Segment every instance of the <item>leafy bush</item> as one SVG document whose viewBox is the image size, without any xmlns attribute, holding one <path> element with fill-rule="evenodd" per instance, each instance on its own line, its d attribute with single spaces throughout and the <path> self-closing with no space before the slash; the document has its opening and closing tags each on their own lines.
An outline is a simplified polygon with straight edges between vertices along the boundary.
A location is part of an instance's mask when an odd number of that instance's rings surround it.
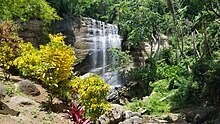
<svg viewBox="0 0 220 124">
<path fill-rule="evenodd" d="M 146 107 L 148 113 L 152 114 L 152 113 L 156 114 L 160 113 L 169 112 L 171 107 L 171 103 L 170 98 L 173 94 L 173 91 L 172 91 L 168 89 L 169 85 L 169 82 L 165 79 L 166 80 L 160 80 L 151 84 L 151 87 L 153 87 L 153 90 L 148 99 L 146 102 L 147 106 Z"/>
<path fill-rule="evenodd" d="M 15 20 L 19 19 L 22 21 L 26 21 L 32 19 L 41 19 L 44 23 L 48 23 L 54 20 L 59 19 L 59 17 L 56 13 L 55 9 L 51 7 L 50 6 L 46 0 L 15 0 L 17 1 L 11 0 L 2 0 L 0 4 L 0 18 L 4 20 Z"/>
<path fill-rule="evenodd" d="M 190 76 L 190 77 L 186 78 L 188 77 L 183 77 L 179 80 L 181 80 L 181 82 L 182 83 L 178 84 L 178 88 L 174 90 L 176 91 L 175 92 L 174 94 L 171 98 L 172 104 L 171 103 L 172 107 L 171 110 L 185 109 L 183 108 L 196 104 L 200 99 L 200 95 L 198 93 L 198 86 L 197 82 L 193 81 L 192 77 Z"/>
<path fill-rule="evenodd" d="M 158 65 L 157 70 L 157 77 L 161 83 L 161 84 L 157 83 L 152 83 L 153 92 L 154 91 L 162 93 L 161 91 L 166 92 L 164 93 L 172 94 L 172 98 L 171 96 L 170 99 L 172 107 L 171 109 L 179 109 L 187 106 L 193 103 L 195 103 L 195 98 L 196 100 L 195 93 L 196 93 L 198 88 L 196 84 L 193 80 L 186 68 L 180 63 L 179 65 L 170 65 L 162 64 Z"/>
<path fill-rule="evenodd" d="M 149 98 L 149 101 L 145 103 L 149 105 L 146 106 L 147 113 L 152 114 L 158 114 L 170 112 L 171 106 L 171 101 L 165 97 L 169 97 L 170 94 L 162 94 L 158 92 L 157 93 L 151 94 Z"/>
<path fill-rule="evenodd" d="M 149 96 L 150 97 L 143 99 L 145 100 L 135 100 L 127 104 L 127 108 L 133 111 L 146 110 L 146 114 L 154 114 L 159 115 L 162 113 L 166 113 L 171 111 L 175 109 L 180 109 L 187 106 L 191 101 L 188 102 L 186 101 L 191 99 L 187 96 L 189 95 L 187 91 L 191 89 L 189 87 L 188 85 L 184 86 L 187 88 L 183 88 L 184 85 L 176 89 L 169 89 L 169 81 L 165 79 L 164 80 L 160 80 L 156 82 L 150 84 L 153 89 L 152 92 Z M 187 89 L 188 88 L 190 89 Z"/>
<path fill-rule="evenodd" d="M 127 107 L 133 111 L 136 111 L 141 108 L 145 110 L 146 110 L 146 114 L 155 114 L 157 115 L 163 113 L 169 112 L 173 110 L 180 109 L 188 106 L 195 102 L 196 95 L 195 97 L 195 95 L 197 87 L 196 83 L 194 83 L 191 77 L 187 75 L 185 70 L 179 65 L 178 66 L 171 65 L 173 66 L 161 64 L 157 66 L 157 73 L 156 73 L 158 80 L 155 82 L 151 82 L 150 85 L 151 93 L 148 98 L 144 99 L 143 101 L 141 100 L 135 100 L 127 105 Z"/>
<path fill-rule="evenodd" d="M 20 47 L 20 43 L 22 42 L 21 38 L 19 38 L 17 33 L 16 32 L 16 28 L 12 22 L 3 22 L 1 23 L 0 24 L 0 64 L 1 64 L 0 66 L 3 66 L 4 69 L 8 70 L 13 66 L 13 62 L 15 58 L 19 56 Z"/>
<path fill-rule="evenodd" d="M 131 69 L 130 73 L 129 71 L 129 76 L 130 80 L 139 81 L 143 82 L 147 81 L 147 74 L 148 76 L 146 68 L 133 68 L 135 69 Z"/>
<path fill-rule="evenodd" d="M 126 73 L 126 71 L 129 71 L 124 69 L 128 68 L 131 63 L 131 56 L 130 56 L 128 51 L 121 51 L 121 50 L 117 48 L 114 48 L 110 49 L 110 50 L 115 58 L 116 62 L 113 66 L 114 71 L 115 70 L 122 71 Z"/>
<path fill-rule="evenodd" d="M 23 76 L 28 76 L 36 79 L 40 79 L 49 89 L 50 93 L 51 93 L 49 97 L 51 104 L 54 97 L 55 96 L 57 96 L 66 99 L 64 98 L 68 97 L 69 91 L 67 87 L 66 83 L 72 72 L 72 65 L 76 58 L 75 59 L 75 54 L 72 47 L 65 45 L 64 40 L 64 36 L 60 35 L 62 34 L 59 34 L 55 35 L 49 35 L 50 41 L 49 43 L 45 45 L 46 46 L 41 45 L 39 50 L 33 47 L 32 44 L 28 43 L 21 44 L 22 51 L 21 52 L 21 56 L 16 59 L 15 59 L 14 63 L 19 70 Z"/>
<path fill-rule="evenodd" d="M 112 20 L 114 19 L 113 15 L 112 15 L 115 10 L 114 9 L 115 5 L 113 4 L 117 2 L 113 0 L 104 0 L 106 1 L 100 0 L 46 0 L 49 1 L 54 8 L 56 8 L 59 14 L 62 15 L 63 13 L 71 15 L 82 15 L 88 17 L 88 16 L 92 18 L 104 21 L 111 21 L 110 17 L 111 18 L 113 18 Z"/>
<path fill-rule="evenodd" d="M 58 35 L 49 35 L 50 41 L 46 46 L 40 46 L 40 50 L 39 53 L 41 54 L 42 60 L 40 68 L 39 67 L 38 72 L 40 77 L 39 78 L 48 85 L 50 86 L 54 86 L 58 87 L 58 83 L 62 81 L 67 80 L 70 75 L 72 71 L 72 65 L 76 58 L 75 59 L 75 54 L 73 50 L 74 49 L 69 46 L 65 45 L 64 38 L 61 34 L 56 34 Z"/>
<path fill-rule="evenodd" d="M 138 67 L 133 69 L 129 72 L 129 76 L 131 80 L 140 81 L 144 81 L 142 82 L 149 83 L 151 81 L 155 81 L 156 77 L 156 73 L 157 75 L 156 71 L 157 67 L 156 69 L 156 61 L 153 59 L 149 59 L 151 58 L 145 60 L 145 67 L 143 68 L 138 68 Z"/>
<path fill-rule="evenodd" d="M 219 100 L 220 94 L 219 86 L 220 88 L 220 82 L 219 84 L 220 76 L 220 62 L 218 61 L 203 59 L 201 59 L 195 63 L 193 67 L 193 76 L 194 80 L 198 82 L 198 86 L 202 94 L 204 99 L 211 101 L 211 103 L 220 101 Z M 213 97 L 210 97 L 211 96 Z"/>
<path fill-rule="evenodd" d="M 176 65 L 168 65 L 164 64 L 161 64 L 157 65 L 157 71 L 158 79 L 170 79 L 174 78 L 177 79 L 178 77 L 183 75 L 186 70 L 180 66 Z"/>
<path fill-rule="evenodd" d="M 44 46 L 42 45 L 41 44 L 39 53 L 41 57 L 41 61 L 39 64 L 37 72 L 38 78 L 44 82 L 49 88 L 50 93 L 49 96 L 49 101 L 52 105 L 52 101 L 55 96 L 57 96 L 66 99 L 68 94 L 68 90 L 66 85 L 68 81 L 67 81 L 70 76 L 72 72 L 72 65 L 76 58 L 75 57 L 75 52 L 74 52 L 72 47 L 70 46 L 65 45 L 64 38 L 65 37 L 60 34 L 56 34 L 58 35 L 49 35 L 50 41 L 49 43 Z"/>
<path fill-rule="evenodd" d="M 148 98 L 146 98 L 143 100 L 135 100 L 127 104 L 126 107 L 132 111 L 135 111 L 146 110 L 146 114 L 154 114 L 158 115 L 158 114 L 170 112 L 171 108 L 171 102 L 170 98 L 173 94 L 173 92 L 162 91 L 164 90 L 162 89 L 166 89 L 167 90 L 165 85 L 167 84 L 167 80 L 161 80 L 159 81 L 154 83 L 155 87 L 155 92 L 153 89 L 153 91 Z M 160 92 L 157 91 L 157 89 L 160 89 Z"/>
<path fill-rule="evenodd" d="M 41 56 L 38 49 L 34 48 L 32 44 L 30 43 L 22 43 L 21 46 L 21 52 L 19 57 L 18 57 L 14 60 L 14 64 L 17 68 L 20 71 L 21 75 L 28 77 L 33 77 L 37 78 L 37 71 L 39 68 L 40 64 L 42 60 Z"/>
<path fill-rule="evenodd" d="M 83 81 L 81 78 L 77 77 L 70 82 L 69 84 L 73 89 L 74 92 L 79 95 L 79 100 L 82 106 L 84 106 L 86 111 L 85 115 L 89 117 L 93 120 L 97 119 L 100 115 L 102 115 L 105 111 L 110 109 L 110 104 L 109 104 L 106 99 L 108 91 L 109 93 L 110 87 L 107 83 L 105 83 L 103 79 L 102 79 L 97 75 L 90 75 L 90 76 L 86 78 Z"/>
<path fill-rule="evenodd" d="M 132 102 L 127 103 L 129 104 L 126 104 L 125 108 L 130 110 L 134 112 L 136 112 L 140 110 L 141 109 L 147 108 L 146 107 L 147 103 L 146 105 L 145 102 L 141 100 L 137 99 L 133 99 Z"/>
</svg>

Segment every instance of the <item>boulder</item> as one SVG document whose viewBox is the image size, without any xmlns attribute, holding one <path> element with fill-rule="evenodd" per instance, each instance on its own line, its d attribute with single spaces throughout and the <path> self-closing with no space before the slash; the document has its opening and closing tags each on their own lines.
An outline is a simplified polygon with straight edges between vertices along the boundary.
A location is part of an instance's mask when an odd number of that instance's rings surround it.
<svg viewBox="0 0 220 124">
<path fill-rule="evenodd" d="M 23 79 L 19 76 L 10 76 L 10 79 L 16 82 L 24 80 L 25 79 Z"/>
<path fill-rule="evenodd" d="M 0 114 L 5 114 L 5 115 L 9 114 L 13 116 L 18 116 L 20 112 L 14 110 L 8 107 L 8 105 L 0 101 Z"/>
<path fill-rule="evenodd" d="M 35 84 L 28 80 L 21 80 L 23 81 L 19 81 L 19 82 L 15 84 L 16 88 L 20 90 L 22 92 L 28 95 L 36 96 L 40 95 L 40 91 L 39 90 L 35 85 Z"/>
<path fill-rule="evenodd" d="M 134 116 L 130 118 L 125 120 L 125 121 L 118 123 L 121 124 L 143 124 L 143 122 L 142 118 L 141 118 L 137 116 Z"/>
<path fill-rule="evenodd" d="M 214 124 L 220 124 L 220 117 L 219 117 L 214 120 Z"/>
<path fill-rule="evenodd" d="M 184 119 L 180 119 L 176 121 L 175 124 L 188 124 Z"/>
<path fill-rule="evenodd" d="M 35 106 L 40 104 L 31 99 L 27 97 L 19 96 L 14 96 L 12 97 L 11 97 L 8 103 L 9 106 L 18 107 L 31 106 Z"/>
<path fill-rule="evenodd" d="M 100 124 L 116 124 L 124 120 L 123 118 L 123 114 L 124 110 L 123 106 L 116 104 L 111 105 L 113 106 L 111 110 L 107 112 L 98 119 L 97 123 Z"/>
<path fill-rule="evenodd" d="M 4 98 L 6 94 L 6 86 L 0 84 L 0 100 Z"/>
<path fill-rule="evenodd" d="M 159 117 L 159 121 L 161 118 L 162 122 L 164 120 L 170 123 L 183 123 L 184 122 L 182 118 L 180 118 L 180 114 L 178 113 L 167 113 L 162 115 Z"/>
<path fill-rule="evenodd" d="M 123 112 L 123 115 L 124 119 L 130 119 L 132 117 L 137 116 L 135 117 L 140 117 L 141 118 L 142 117 L 141 113 L 137 112 L 134 112 L 127 110 Z"/>
<path fill-rule="evenodd" d="M 115 122 L 117 122 L 123 119 L 123 114 L 124 110 L 123 106 L 117 104 L 113 104 L 113 108 L 111 110 L 111 114 Z"/>
<path fill-rule="evenodd" d="M 131 118 L 132 116 L 132 111 L 124 111 L 123 114 L 124 118 L 127 119 Z"/>
<path fill-rule="evenodd" d="M 180 115 L 178 114 L 170 113 L 169 112 L 168 117 L 172 122 L 175 122 L 179 120 L 180 119 Z"/>
<path fill-rule="evenodd" d="M 112 89 L 109 93 L 108 98 L 107 96 L 107 101 L 115 104 L 119 103 L 119 95 L 117 91 L 118 90 Z"/>
<path fill-rule="evenodd" d="M 116 104 L 111 105 L 113 106 L 111 110 L 107 112 L 98 119 L 97 124 L 142 124 L 142 122 L 143 122 L 141 113 L 129 111 L 130 110 L 125 110 L 123 107 L 123 106 Z"/>
<path fill-rule="evenodd" d="M 191 122 L 200 124 L 201 123 L 205 122 L 208 118 L 208 112 L 206 110 L 202 109 L 195 109 L 193 110 L 192 110 L 186 113 L 186 118 L 187 122 Z"/>
<path fill-rule="evenodd" d="M 136 97 L 137 98 L 141 98 L 145 96 L 147 91 L 146 87 L 145 89 L 144 86 L 140 83 L 131 81 L 129 82 L 123 86 L 121 87 L 117 87 L 111 91 L 107 99 L 108 101 L 113 103 L 120 104 L 124 105 L 125 104 L 129 101 L 131 101 L 131 99 Z"/>
<path fill-rule="evenodd" d="M 168 121 L 155 116 L 149 115 L 143 115 L 142 118 L 143 124 L 167 124 L 168 122 Z"/>
</svg>

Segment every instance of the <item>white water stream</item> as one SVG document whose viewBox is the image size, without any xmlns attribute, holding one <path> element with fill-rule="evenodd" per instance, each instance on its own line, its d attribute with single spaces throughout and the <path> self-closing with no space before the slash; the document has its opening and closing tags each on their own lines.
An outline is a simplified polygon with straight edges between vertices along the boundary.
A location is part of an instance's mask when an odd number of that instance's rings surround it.
<svg viewBox="0 0 220 124">
<path fill-rule="evenodd" d="M 117 48 L 121 49 L 121 39 L 119 35 L 118 34 L 118 27 L 115 25 L 109 24 L 89 18 L 87 20 L 87 32 L 88 32 L 86 37 L 87 41 L 89 41 L 90 52 L 91 54 L 89 59 L 90 65 L 92 68 L 90 71 L 90 72 L 101 75 L 102 78 L 108 83 L 109 83 L 112 88 L 115 87 L 121 86 L 122 84 L 122 80 L 120 76 L 119 76 L 117 72 L 114 72 L 110 71 L 111 65 L 115 64 L 115 56 L 112 56 L 112 53 L 108 50 L 112 48 Z"/>
</svg>

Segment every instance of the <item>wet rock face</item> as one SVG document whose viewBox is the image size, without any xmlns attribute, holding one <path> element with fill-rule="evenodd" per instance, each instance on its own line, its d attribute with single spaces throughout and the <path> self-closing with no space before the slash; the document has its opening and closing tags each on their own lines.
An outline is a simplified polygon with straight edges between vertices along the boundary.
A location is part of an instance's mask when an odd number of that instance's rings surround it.
<svg viewBox="0 0 220 124">
<path fill-rule="evenodd" d="M 105 74 L 108 70 L 111 65 L 114 64 L 115 60 L 114 55 L 113 57 L 112 52 L 108 51 L 112 48 L 120 48 L 121 46 L 121 39 L 119 35 L 118 34 L 118 29 L 116 25 L 109 24 L 101 21 L 90 18 L 86 18 L 85 17 L 81 18 L 81 24 L 80 31 L 75 33 L 76 39 L 76 43 L 75 41 L 74 47 L 77 48 L 76 51 L 81 50 L 87 51 L 87 55 L 83 57 L 85 57 L 85 59 L 80 62 L 74 69 L 82 73 L 83 74 L 88 73 L 86 72 L 90 71 L 97 74 Z M 83 47 L 82 43 L 86 44 L 87 47 Z M 76 47 L 81 46 L 78 48 Z"/>
<path fill-rule="evenodd" d="M 81 29 L 81 18 L 79 17 L 70 16 L 66 16 L 64 15 L 63 19 L 55 22 L 52 27 L 56 34 L 57 33 L 61 33 L 66 36 L 65 42 L 68 44 L 74 45 L 75 41 L 77 41 L 76 35 L 77 36 L 82 36 L 84 34 L 82 30 Z"/>
</svg>

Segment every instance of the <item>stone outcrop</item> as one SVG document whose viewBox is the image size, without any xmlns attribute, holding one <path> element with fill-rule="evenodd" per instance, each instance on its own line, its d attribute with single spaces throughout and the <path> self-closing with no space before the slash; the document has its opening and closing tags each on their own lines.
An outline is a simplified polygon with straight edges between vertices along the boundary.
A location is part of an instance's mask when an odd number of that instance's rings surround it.
<svg viewBox="0 0 220 124">
<path fill-rule="evenodd" d="M 45 30 L 44 27 L 45 27 L 41 21 L 37 20 L 31 20 L 22 24 L 23 29 L 20 32 L 21 36 L 24 40 L 26 42 L 31 42 L 34 46 L 39 47 L 39 45 L 44 44 L 45 44 L 49 41 L 48 34 L 49 33 L 55 34 L 57 33 L 61 33 L 66 36 L 65 40 L 66 44 L 69 44 L 75 47 L 75 50 L 77 59 L 74 65 L 75 65 L 81 62 L 85 59 L 88 54 L 88 45 L 83 39 L 85 36 L 87 32 L 87 29 L 85 20 L 81 17 L 68 16 L 64 15 L 63 19 L 52 23 L 51 28 L 52 31 L 48 32 L 48 30 Z"/>
<path fill-rule="evenodd" d="M 142 124 L 142 118 L 141 114 L 136 112 L 126 111 L 123 107 L 123 106 L 116 104 L 111 105 L 113 106 L 111 110 L 108 112 L 107 112 L 98 119 L 97 124 L 133 124 L 131 123 L 138 124 Z"/>
<path fill-rule="evenodd" d="M 159 35 L 154 37 L 154 42 L 153 40 L 151 44 L 148 40 L 148 42 L 141 42 L 137 44 L 138 45 L 130 49 L 132 57 L 134 62 L 134 66 L 137 67 L 143 67 L 145 65 L 145 61 L 152 53 L 153 55 L 158 52 L 162 49 L 168 48 L 169 46 L 168 42 L 168 38 L 167 36 L 163 34 L 159 34 Z"/>
<path fill-rule="evenodd" d="M 22 92 L 28 95 L 36 96 L 40 95 L 40 91 L 39 90 L 35 85 L 35 84 L 28 80 L 24 80 L 20 81 L 15 84 L 16 88 L 17 89 Z"/>
<path fill-rule="evenodd" d="M 14 110 L 8 107 L 8 105 L 0 101 L 0 114 L 5 114 L 5 115 L 9 114 L 13 116 L 18 116 L 20 112 Z"/>
<path fill-rule="evenodd" d="M 108 101 L 114 103 L 121 104 L 125 104 L 133 98 L 141 98 L 145 96 L 146 96 L 146 91 L 147 93 L 146 89 L 147 90 L 141 83 L 135 82 L 129 81 L 131 82 L 129 82 L 123 86 L 121 87 L 116 87 L 116 88 L 111 90 L 108 97 L 107 98 Z"/>
<path fill-rule="evenodd" d="M 20 32 L 21 36 L 24 40 L 26 42 L 31 42 L 34 46 L 38 47 L 41 44 L 45 44 L 48 40 L 48 35 L 47 35 L 48 33 L 45 29 L 42 21 L 38 20 L 34 19 L 36 20 L 31 20 L 27 22 L 23 23 L 22 24 L 23 29 Z"/>
<path fill-rule="evenodd" d="M 65 42 L 67 43 L 65 44 L 69 44 L 73 46 L 74 46 L 74 52 L 75 50 L 77 60 L 76 61 L 74 64 L 74 66 L 76 65 L 82 63 L 82 62 L 87 56 L 89 52 L 89 49 L 88 44 L 83 38 L 86 36 L 87 32 L 86 22 L 84 18 L 82 17 L 66 16 L 64 15 L 63 19 L 59 21 L 56 21 L 53 25 L 53 29 L 55 33 L 61 33 L 66 36 Z M 75 69 L 76 70 L 79 68 L 76 66 Z"/>
<path fill-rule="evenodd" d="M 65 41 L 66 41 L 67 45 L 68 44 L 74 45 L 75 41 L 77 41 L 77 36 L 81 36 L 86 33 L 84 32 L 83 31 L 85 30 L 82 30 L 81 25 L 81 18 L 79 17 L 70 16 L 66 16 L 64 15 L 63 19 L 55 22 L 52 26 L 52 27 L 56 34 L 57 33 L 61 33 L 65 35 L 66 37 Z"/>
<path fill-rule="evenodd" d="M 0 100 L 4 98 L 6 95 L 6 86 L 5 86 L 1 84 L 0 85 Z"/>
<path fill-rule="evenodd" d="M 220 124 L 220 117 L 219 117 L 214 120 L 214 124 Z"/>
<path fill-rule="evenodd" d="M 198 107 L 200 108 L 195 108 L 185 112 L 186 121 L 189 123 L 194 123 L 198 124 L 203 123 L 210 119 L 210 118 L 214 118 L 218 116 L 218 112 L 219 110 L 217 108 L 213 107 L 209 107 L 203 108 L 205 107 Z"/>
<path fill-rule="evenodd" d="M 133 112 L 129 110 L 125 110 L 122 105 L 114 104 L 112 105 L 112 109 L 104 114 L 97 120 L 96 124 L 168 124 L 172 123 L 179 124 L 187 124 L 187 122 L 181 119 L 179 114 L 174 114 L 170 113 L 163 116 L 165 117 L 159 117 L 161 118 L 154 116 L 148 115 L 144 115 L 138 112 Z"/>
<path fill-rule="evenodd" d="M 13 106 L 22 106 L 20 107 L 27 106 L 36 106 L 40 104 L 35 101 L 27 97 L 21 96 L 17 95 L 19 96 L 15 96 L 11 97 L 9 103 L 8 101 L 8 105 Z"/>
</svg>

